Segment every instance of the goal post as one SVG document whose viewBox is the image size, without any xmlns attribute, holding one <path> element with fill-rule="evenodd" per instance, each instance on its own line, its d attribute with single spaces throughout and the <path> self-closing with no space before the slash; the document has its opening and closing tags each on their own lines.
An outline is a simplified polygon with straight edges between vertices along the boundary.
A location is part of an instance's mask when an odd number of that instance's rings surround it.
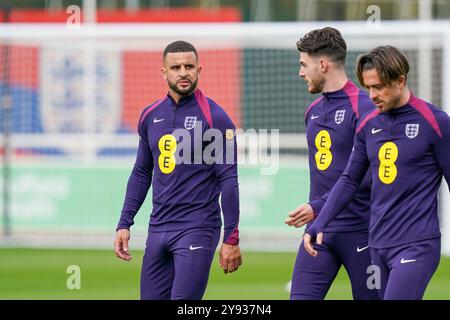
<svg viewBox="0 0 450 320">
<path fill-rule="evenodd" d="M 10 145 L 12 169 L 8 185 L 11 202 L 6 213 L 11 224 L 11 237 L 0 237 L 0 244 L 83 246 L 109 246 L 118 219 L 124 196 L 126 181 L 134 161 L 137 144 L 136 126 L 141 110 L 167 93 L 167 85 L 161 77 L 162 51 L 167 44 L 176 40 L 185 40 L 193 43 L 199 51 L 200 62 L 203 68 L 198 87 L 225 109 L 239 129 L 238 143 L 240 163 L 241 221 L 242 244 L 252 250 L 297 250 L 302 231 L 287 227 L 283 222 L 288 212 L 308 199 L 309 185 L 304 118 L 305 108 L 318 97 L 309 94 L 304 83 L 298 76 L 299 63 L 296 41 L 310 30 L 327 26 L 339 28 L 347 43 L 347 73 L 357 84 L 354 67 L 359 54 L 379 45 L 393 44 L 405 52 L 412 64 L 408 82 L 413 92 L 450 112 L 450 24 L 446 21 L 382 21 L 377 29 L 362 22 L 338 22 L 273 23 L 111 24 L 89 24 L 76 29 L 56 24 L 0 24 L 0 46 L 7 43 L 10 48 L 7 63 L 0 67 L 0 96 L 4 95 L 7 80 L 12 103 L 10 135 L 5 135 L 4 127 L 0 127 L 0 156 L 5 157 L 3 145 Z M 256 150 L 247 135 L 250 131 L 260 133 L 265 130 L 275 136 L 275 129 L 279 132 L 278 143 L 268 143 L 269 155 L 277 154 L 279 163 L 274 175 L 261 174 L 262 163 L 248 163 L 248 154 Z M 450 198 L 446 186 L 440 194 L 440 214 L 443 237 L 442 251 L 450 255 Z M 144 238 L 151 208 L 148 195 L 147 203 L 138 214 L 134 231 Z"/>
</svg>

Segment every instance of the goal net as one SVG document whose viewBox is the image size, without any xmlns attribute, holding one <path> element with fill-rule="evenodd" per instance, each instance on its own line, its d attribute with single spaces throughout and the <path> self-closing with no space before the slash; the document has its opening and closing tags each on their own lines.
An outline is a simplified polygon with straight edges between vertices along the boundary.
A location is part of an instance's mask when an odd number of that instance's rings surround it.
<svg viewBox="0 0 450 320">
<path fill-rule="evenodd" d="M 351 79 L 358 85 L 354 71 L 357 55 L 376 46 L 390 44 L 400 48 L 407 54 L 412 66 L 408 80 L 409 86 L 416 95 L 446 109 L 450 108 L 450 28 L 446 22 L 402 22 L 382 22 L 377 29 L 360 22 L 316 23 L 117 24 L 102 24 L 69 29 L 64 25 L 0 24 L 0 95 L 1 99 L 0 146 L 2 164 L 0 222 L 3 230 L 0 245 L 110 247 L 123 202 L 126 185 L 135 157 L 138 140 L 136 129 L 139 116 L 144 107 L 167 94 L 167 85 L 161 76 L 162 52 L 167 44 L 176 40 L 186 40 L 196 45 L 203 70 L 198 84 L 202 91 L 225 109 L 240 130 L 238 138 L 242 244 L 248 250 L 297 250 L 303 230 L 290 228 L 283 223 L 287 213 L 308 199 L 309 183 L 304 118 L 305 109 L 318 96 L 309 94 L 304 83 L 299 77 L 299 58 L 296 41 L 310 30 L 330 25 L 339 29 L 346 40 L 348 49 L 346 68 Z M 132 231 L 136 246 L 144 246 L 151 206 L 151 191 L 137 216 Z M 450 254 L 450 224 L 448 190 L 442 187 L 441 220 L 444 237 L 443 251 Z"/>
</svg>

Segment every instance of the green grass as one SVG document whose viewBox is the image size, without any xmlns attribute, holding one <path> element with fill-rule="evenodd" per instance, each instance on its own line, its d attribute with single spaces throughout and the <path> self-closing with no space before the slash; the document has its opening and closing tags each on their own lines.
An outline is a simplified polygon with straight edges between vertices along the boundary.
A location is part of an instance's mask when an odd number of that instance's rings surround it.
<svg viewBox="0 0 450 320">
<path fill-rule="evenodd" d="M 113 251 L 97 250 L 55 250 L 33 249 L 0 249 L 0 299 L 139 299 L 139 275 L 143 252 L 139 251 L 133 252 L 133 260 L 127 263 L 116 258 Z M 285 288 L 287 283 L 290 279 L 296 253 L 262 253 L 244 252 L 244 263 L 239 271 L 234 273 L 225 275 L 218 266 L 217 253 L 212 267 L 208 287 L 203 299 L 288 299 L 289 295 Z M 442 258 L 439 267 L 427 289 L 424 299 L 450 299 L 450 258 Z M 342 269 L 328 294 L 327 299 L 351 299 L 351 293 L 347 276 Z M 69 290 L 66 286 L 67 277 L 71 276 L 65 272 L 69 265 L 78 265 L 81 270 L 81 290 Z"/>
</svg>

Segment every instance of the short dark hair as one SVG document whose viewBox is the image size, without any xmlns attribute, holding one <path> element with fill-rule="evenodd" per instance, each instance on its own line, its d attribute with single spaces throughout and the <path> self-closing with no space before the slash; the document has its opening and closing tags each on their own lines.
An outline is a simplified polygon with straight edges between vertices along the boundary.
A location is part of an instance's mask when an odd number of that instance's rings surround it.
<svg viewBox="0 0 450 320">
<path fill-rule="evenodd" d="M 356 74 L 361 85 L 364 86 L 362 75 L 363 71 L 374 69 L 377 71 L 380 81 L 382 85 L 389 85 L 394 81 L 398 80 L 402 75 L 405 76 L 405 82 L 409 71 L 409 63 L 405 55 L 400 50 L 395 47 L 387 45 L 388 46 L 380 46 L 367 53 L 360 55 L 358 58 L 356 66 Z"/>
<path fill-rule="evenodd" d="M 198 54 L 196 49 L 191 43 L 184 41 L 179 40 L 171 43 L 164 49 L 163 56 L 163 60 L 165 59 L 168 53 L 187 52 L 194 52 L 195 55 L 198 60 Z"/>
<path fill-rule="evenodd" d="M 325 27 L 325 28 L 313 30 L 308 33 L 302 38 L 297 42 L 297 47 L 298 51 L 307 53 L 312 56 L 316 56 L 324 55 L 328 57 L 333 61 L 337 62 L 344 66 L 345 64 L 346 54 L 347 48 L 346 43 L 341 34 L 337 29 L 330 27 Z"/>
</svg>

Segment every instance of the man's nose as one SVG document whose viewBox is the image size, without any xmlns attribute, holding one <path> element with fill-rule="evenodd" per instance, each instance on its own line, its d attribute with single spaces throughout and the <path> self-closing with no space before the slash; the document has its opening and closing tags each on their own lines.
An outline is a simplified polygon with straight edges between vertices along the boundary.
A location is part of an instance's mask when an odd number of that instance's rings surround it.
<svg viewBox="0 0 450 320">
<path fill-rule="evenodd" d="M 179 75 L 181 76 L 185 76 L 187 73 L 187 71 L 185 67 L 183 66 L 181 66 L 179 71 Z"/>
<path fill-rule="evenodd" d="M 303 78 L 305 75 L 303 68 L 300 68 L 299 71 L 299 76 Z"/>
</svg>

